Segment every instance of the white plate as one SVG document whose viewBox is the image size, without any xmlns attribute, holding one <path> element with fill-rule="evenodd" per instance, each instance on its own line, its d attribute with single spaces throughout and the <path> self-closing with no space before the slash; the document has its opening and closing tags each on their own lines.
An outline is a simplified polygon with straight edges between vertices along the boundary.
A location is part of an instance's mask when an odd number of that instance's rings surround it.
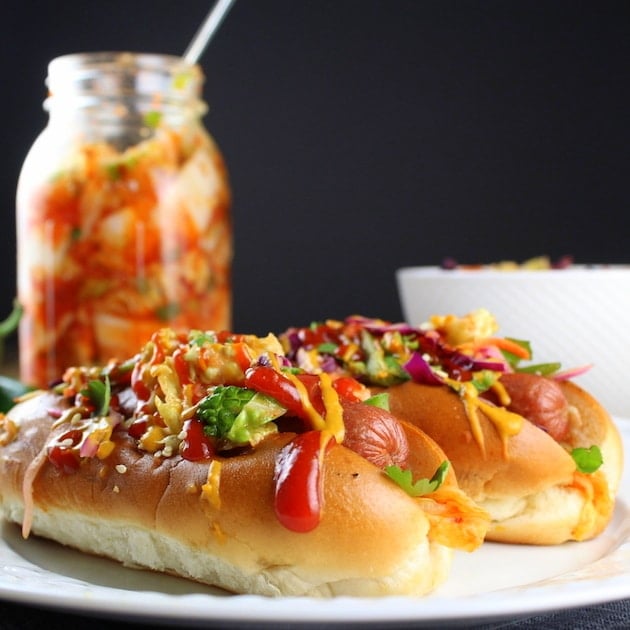
<svg viewBox="0 0 630 630">
<path fill-rule="evenodd" d="M 445 622 L 490 620 L 600 603 L 630 597 L 630 474 L 628 470 L 624 475 L 614 516 L 607 530 L 595 540 L 584 543 L 571 543 L 555 547 L 538 547 L 485 544 L 477 552 L 457 554 L 449 580 L 432 595 L 422 598 L 393 598 L 375 599 L 341 598 L 326 600 L 302 598 L 271 599 L 254 596 L 234 596 L 176 578 L 124 568 L 110 561 L 90 557 L 46 541 L 35 539 L 23 540 L 17 527 L 5 525 L 0 529 L 0 598 L 16 602 L 56 607 L 77 612 L 167 622 L 194 623 L 229 621 L 267 623 L 292 622 L 413 622 L 417 625 Z M 618 420 L 626 450 L 630 453 L 630 420 Z"/>
</svg>

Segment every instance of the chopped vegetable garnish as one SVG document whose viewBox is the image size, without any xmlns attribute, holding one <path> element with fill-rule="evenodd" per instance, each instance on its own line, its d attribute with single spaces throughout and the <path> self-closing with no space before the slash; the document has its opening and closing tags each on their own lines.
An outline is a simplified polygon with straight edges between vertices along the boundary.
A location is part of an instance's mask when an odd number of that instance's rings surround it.
<svg viewBox="0 0 630 630">
<path fill-rule="evenodd" d="M 498 378 L 499 374 L 490 370 L 483 370 L 479 372 L 476 372 L 472 380 L 472 383 L 478 392 L 481 393 L 486 391 L 492 387 L 496 382 Z"/>
<path fill-rule="evenodd" d="M 109 376 L 105 375 L 104 380 L 92 380 L 87 383 L 86 388 L 81 392 L 91 401 L 95 408 L 95 416 L 104 416 L 108 414 L 111 397 L 111 388 Z"/>
<path fill-rule="evenodd" d="M 431 385 L 443 385 L 446 379 L 461 381 L 472 381 L 481 393 L 490 387 L 502 372 L 525 372 L 561 378 L 560 363 L 554 362 L 528 364 L 533 355 L 530 342 L 525 340 L 496 337 L 498 326 L 490 311 L 480 309 L 462 317 L 452 315 L 431 317 L 429 322 L 417 327 L 358 316 L 351 316 L 342 321 L 334 320 L 313 323 L 307 328 L 290 328 L 280 337 L 286 354 L 292 364 L 309 372 L 323 371 L 343 375 L 350 375 L 367 385 L 386 387 L 409 381 Z"/>
<path fill-rule="evenodd" d="M 285 408 L 269 397 L 247 388 L 232 386 L 217 386 L 213 392 L 199 403 L 197 414 L 204 424 L 204 431 L 206 435 L 216 438 L 223 438 L 234 444 L 255 444 L 266 435 L 276 430 L 275 426 L 268 423 L 287 412 Z"/>
<path fill-rule="evenodd" d="M 250 389 L 234 386 L 220 386 L 215 388 L 213 392 L 199 403 L 197 414 L 204 424 L 204 432 L 210 437 L 224 437 L 232 427 L 236 418 L 245 406 L 254 396 L 256 392 Z"/>
<path fill-rule="evenodd" d="M 383 392 L 372 396 L 364 401 L 367 404 L 381 408 L 389 411 L 389 395 L 385 392 Z"/>
<path fill-rule="evenodd" d="M 412 478 L 412 474 L 410 470 L 404 470 L 397 466 L 386 466 L 385 473 L 405 491 L 410 496 L 417 497 L 432 493 L 438 489 L 444 481 L 450 465 L 446 459 L 437 469 L 435 473 L 431 479 L 420 479 L 414 482 Z"/>
<path fill-rule="evenodd" d="M 589 448 L 580 447 L 572 449 L 571 454 L 576 464 L 579 471 L 588 474 L 596 472 L 603 465 L 603 457 L 600 449 L 597 445 L 593 445 Z"/>
</svg>

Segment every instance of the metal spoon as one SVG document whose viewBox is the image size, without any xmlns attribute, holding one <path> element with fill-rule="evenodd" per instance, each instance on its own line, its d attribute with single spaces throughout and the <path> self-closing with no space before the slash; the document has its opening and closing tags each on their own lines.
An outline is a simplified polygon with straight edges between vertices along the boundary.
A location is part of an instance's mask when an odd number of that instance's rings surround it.
<svg viewBox="0 0 630 630">
<path fill-rule="evenodd" d="M 196 64 L 203 53 L 208 43 L 217 30 L 236 0 L 218 0 L 207 15 L 204 21 L 190 43 L 183 56 L 183 59 L 190 64 Z"/>
</svg>

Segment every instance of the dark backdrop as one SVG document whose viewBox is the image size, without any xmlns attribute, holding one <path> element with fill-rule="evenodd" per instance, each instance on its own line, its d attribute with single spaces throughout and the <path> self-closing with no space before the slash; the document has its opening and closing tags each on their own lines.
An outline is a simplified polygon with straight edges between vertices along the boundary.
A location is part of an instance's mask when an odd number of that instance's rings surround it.
<svg viewBox="0 0 630 630">
<path fill-rule="evenodd" d="M 579 262 L 630 262 L 627 230 L 629 146 L 630 3 L 626 1 L 388 0 L 239 0 L 201 61 L 207 76 L 206 96 L 211 108 L 205 122 L 225 152 L 234 191 L 234 329 L 263 333 L 325 317 L 341 317 L 354 312 L 394 319 L 401 317 L 394 278 L 398 266 L 439 263 L 448 255 L 466 263 L 570 254 Z M 15 291 L 14 192 L 19 169 L 27 149 L 47 119 L 41 107 L 47 61 L 63 53 L 111 49 L 181 54 L 212 3 L 204 0 L 69 0 L 50 2 L 5 0 L 0 12 L 3 142 L 1 180 L 2 227 L 0 308 L 8 313 Z"/>
</svg>

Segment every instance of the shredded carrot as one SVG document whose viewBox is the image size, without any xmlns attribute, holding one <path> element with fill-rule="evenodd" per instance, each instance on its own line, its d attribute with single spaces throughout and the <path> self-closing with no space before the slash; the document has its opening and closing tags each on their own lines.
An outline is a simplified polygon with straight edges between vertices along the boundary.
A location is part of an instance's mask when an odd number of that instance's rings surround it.
<svg viewBox="0 0 630 630">
<path fill-rule="evenodd" d="M 531 357 L 530 352 L 524 347 L 515 342 L 505 338 L 488 338 L 478 345 L 493 345 L 502 350 L 509 352 L 522 359 L 530 359 Z"/>
</svg>

